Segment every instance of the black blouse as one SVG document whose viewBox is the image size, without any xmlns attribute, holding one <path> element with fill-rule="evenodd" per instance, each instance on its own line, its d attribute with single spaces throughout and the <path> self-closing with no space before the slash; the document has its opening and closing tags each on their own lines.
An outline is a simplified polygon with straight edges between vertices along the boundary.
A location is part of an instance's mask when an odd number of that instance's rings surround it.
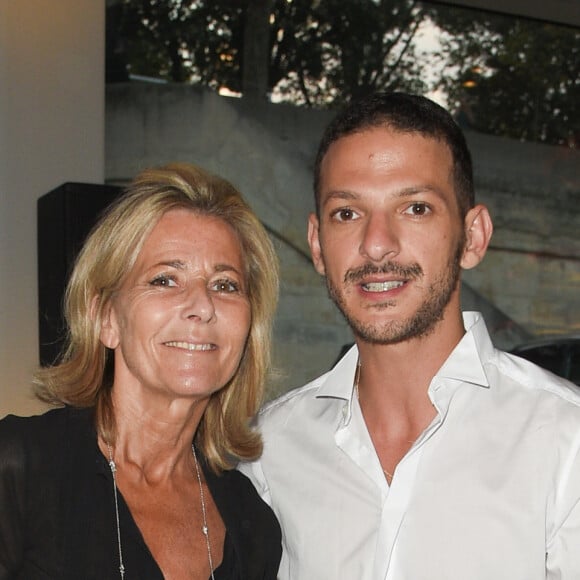
<svg viewBox="0 0 580 580">
<path fill-rule="evenodd" d="M 106 460 L 98 448 L 92 409 L 67 408 L 53 410 L 38 417 L 22 418 L 10 416 L 0 421 L 0 579 L 42 580 L 46 579 L 71 580 L 115 580 L 120 578 L 115 511 L 111 474 Z M 201 461 L 208 486 L 226 527 L 223 561 L 215 572 L 215 580 L 275 580 L 281 554 L 281 535 L 279 525 L 269 507 L 260 499 L 249 480 L 238 471 L 228 471 L 217 476 Z M 163 576 L 148 548 L 121 494 L 119 494 L 119 511 L 125 573 L 125 580 L 162 580 Z"/>
</svg>

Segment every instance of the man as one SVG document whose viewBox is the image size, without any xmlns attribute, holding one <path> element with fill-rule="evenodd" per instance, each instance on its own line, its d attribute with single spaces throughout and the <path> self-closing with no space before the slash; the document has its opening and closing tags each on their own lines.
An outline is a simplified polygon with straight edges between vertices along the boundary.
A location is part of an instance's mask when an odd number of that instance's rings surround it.
<svg viewBox="0 0 580 580">
<path fill-rule="evenodd" d="M 241 467 L 278 515 L 283 531 L 284 554 L 278 578 L 285 580 L 527 580 L 580 578 L 580 397 L 574 386 L 523 360 L 494 349 L 480 314 L 460 312 L 460 270 L 476 266 L 484 257 L 493 231 L 488 209 L 474 203 L 471 158 L 463 134 L 446 111 L 426 98 L 394 93 L 373 95 L 348 107 L 326 128 L 315 165 L 316 214 L 310 217 L 308 237 L 316 270 L 326 278 L 329 294 L 352 327 L 356 344 L 329 373 L 269 404 L 259 416 L 266 446 L 261 460 Z"/>
</svg>

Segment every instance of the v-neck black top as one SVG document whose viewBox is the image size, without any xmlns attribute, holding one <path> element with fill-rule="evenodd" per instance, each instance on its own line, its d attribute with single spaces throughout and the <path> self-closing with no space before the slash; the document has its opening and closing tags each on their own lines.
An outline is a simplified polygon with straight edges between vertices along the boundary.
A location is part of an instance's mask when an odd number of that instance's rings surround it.
<svg viewBox="0 0 580 580">
<path fill-rule="evenodd" d="M 119 578 L 119 557 L 112 477 L 106 460 L 98 448 L 92 409 L 58 408 L 38 417 L 23 418 L 8 416 L 0 421 L 0 579 L 43 580 L 115 580 Z M 228 471 L 217 476 L 207 468 L 204 461 L 200 458 L 207 484 L 226 527 L 226 536 L 222 563 L 215 572 L 215 580 L 275 580 L 281 554 L 281 531 L 273 512 L 259 497 L 249 480 L 237 471 Z M 150 552 L 123 498 L 119 493 L 119 511 L 125 580 L 163 580 L 162 573 Z"/>
</svg>

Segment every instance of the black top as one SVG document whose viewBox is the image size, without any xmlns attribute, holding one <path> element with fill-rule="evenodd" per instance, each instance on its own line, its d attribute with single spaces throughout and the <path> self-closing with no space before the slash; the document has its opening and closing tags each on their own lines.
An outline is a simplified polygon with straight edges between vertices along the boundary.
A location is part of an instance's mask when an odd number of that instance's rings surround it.
<svg viewBox="0 0 580 580">
<path fill-rule="evenodd" d="M 92 409 L 79 410 L 67 407 L 53 410 L 38 417 L 21 418 L 10 415 L 0 421 L 0 579 L 45 580 L 115 580 L 120 578 L 117 536 L 112 477 L 107 462 L 98 448 Z M 216 580 L 275 580 L 281 555 L 281 531 L 271 509 L 260 499 L 249 480 L 237 471 L 226 471 L 217 477 L 200 458 L 207 483 L 226 528 L 223 562 L 215 572 Z M 163 580 L 163 575 L 148 549 L 126 504 L 119 493 L 119 509 L 125 580 Z"/>
</svg>

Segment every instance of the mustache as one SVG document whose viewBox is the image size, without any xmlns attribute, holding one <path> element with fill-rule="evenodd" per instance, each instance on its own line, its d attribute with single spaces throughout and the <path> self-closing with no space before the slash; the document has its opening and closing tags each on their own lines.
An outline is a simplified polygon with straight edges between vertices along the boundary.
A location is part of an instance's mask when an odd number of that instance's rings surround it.
<svg viewBox="0 0 580 580">
<path fill-rule="evenodd" d="M 359 267 L 347 270 L 344 276 L 344 283 L 357 283 L 369 275 L 378 274 L 393 274 L 405 279 L 415 279 L 419 278 L 423 275 L 423 271 L 420 265 L 416 263 L 406 266 L 390 261 L 380 265 L 376 265 L 371 263 L 367 263 Z"/>
</svg>

